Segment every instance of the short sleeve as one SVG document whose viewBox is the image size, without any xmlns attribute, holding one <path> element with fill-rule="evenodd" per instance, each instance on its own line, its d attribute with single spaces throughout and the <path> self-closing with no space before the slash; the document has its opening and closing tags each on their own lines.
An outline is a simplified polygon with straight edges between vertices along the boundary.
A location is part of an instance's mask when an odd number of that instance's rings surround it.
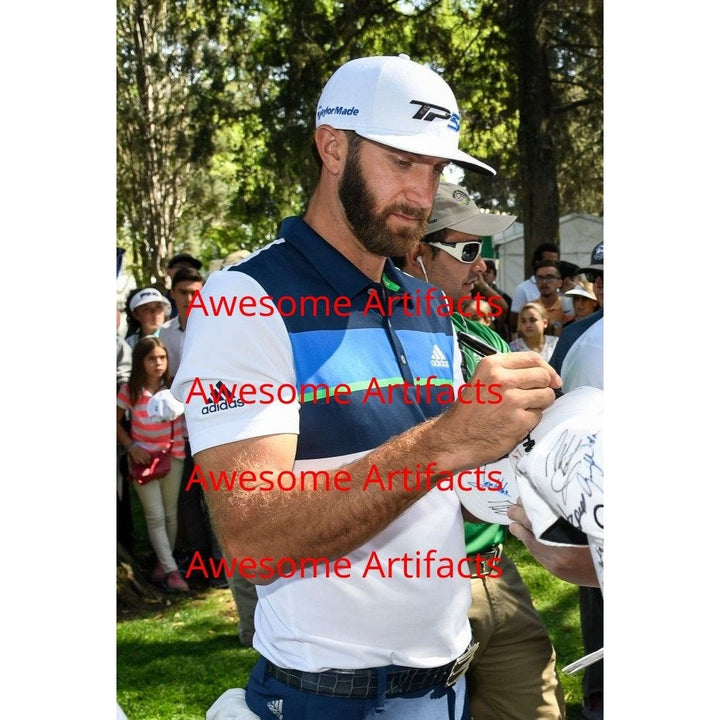
<svg viewBox="0 0 720 720">
<path fill-rule="evenodd" d="M 297 434 L 299 430 L 299 402 L 293 398 L 296 379 L 291 342 L 283 319 L 260 284 L 246 273 L 235 271 L 218 271 L 210 276 L 201 293 L 201 301 L 191 303 L 181 361 L 172 388 L 173 395 L 185 405 L 185 415 L 192 454 L 211 447 L 249 438 L 275 434 Z M 255 298 L 255 302 L 242 302 L 249 298 Z"/>
</svg>

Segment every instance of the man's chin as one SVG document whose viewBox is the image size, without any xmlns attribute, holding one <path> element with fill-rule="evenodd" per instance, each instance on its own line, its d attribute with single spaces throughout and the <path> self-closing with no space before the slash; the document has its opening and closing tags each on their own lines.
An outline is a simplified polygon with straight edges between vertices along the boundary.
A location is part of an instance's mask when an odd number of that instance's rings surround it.
<svg viewBox="0 0 720 720">
<path fill-rule="evenodd" d="M 398 257 L 404 255 L 415 247 L 417 243 L 423 238 L 422 229 L 414 228 L 413 230 L 407 229 L 405 232 L 399 231 L 392 232 L 388 230 L 384 232 L 368 237 L 359 236 L 360 240 L 366 248 L 366 249 L 375 254 L 385 257 Z"/>
</svg>

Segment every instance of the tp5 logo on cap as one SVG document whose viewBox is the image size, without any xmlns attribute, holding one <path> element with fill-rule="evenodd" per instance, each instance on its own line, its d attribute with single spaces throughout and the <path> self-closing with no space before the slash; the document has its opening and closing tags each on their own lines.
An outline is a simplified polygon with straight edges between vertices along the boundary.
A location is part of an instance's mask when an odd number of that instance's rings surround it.
<svg viewBox="0 0 720 720">
<path fill-rule="evenodd" d="M 419 119 L 428 121 L 432 121 L 436 119 L 452 119 L 448 126 L 459 133 L 460 127 L 460 116 L 456 113 L 451 113 L 450 109 L 417 100 L 411 100 L 410 104 L 417 104 L 421 106 L 419 110 L 413 115 L 413 119 Z M 436 111 L 441 111 L 441 114 Z"/>
<path fill-rule="evenodd" d="M 456 99 L 449 85 L 433 70 L 412 61 L 406 55 L 369 57 L 352 60 L 340 67 L 331 77 L 323 89 L 316 109 L 316 127 L 326 123 L 337 129 L 352 130 L 362 137 L 399 150 L 450 160 L 467 169 L 493 176 L 496 170 L 458 149 L 461 119 Z"/>
</svg>

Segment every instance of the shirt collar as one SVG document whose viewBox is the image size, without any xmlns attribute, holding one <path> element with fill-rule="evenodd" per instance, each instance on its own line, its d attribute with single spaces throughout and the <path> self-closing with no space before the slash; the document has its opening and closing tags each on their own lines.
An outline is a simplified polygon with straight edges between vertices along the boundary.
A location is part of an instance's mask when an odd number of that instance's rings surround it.
<svg viewBox="0 0 720 720">
<path fill-rule="evenodd" d="M 281 224 L 278 236 L 290 244 L 318 271 L 340 296 L 352 298 L 367 291 L 371 286 L 376 288 L 381 284 L 388 294 L 400 294 L 409 293 L 404 280 L 406 276 L 397 269 L 388 257 L 385 263 L 381 283 L 376 283 L 362 272 L 351 262 L 317 233 L 300 217 L 285 218 Z"/>
</svg>

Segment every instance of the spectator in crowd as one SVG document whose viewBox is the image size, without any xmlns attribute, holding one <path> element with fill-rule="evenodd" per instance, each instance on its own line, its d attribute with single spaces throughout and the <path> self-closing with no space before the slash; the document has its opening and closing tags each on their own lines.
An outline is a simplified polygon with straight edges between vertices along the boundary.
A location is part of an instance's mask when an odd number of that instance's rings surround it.
<svg viewBox="0 0 720 720">
<path fill-rule="evenodd" d="M 166 287 L 172 288 L 172 283 L 175 273 L 182 268 L 192 269 L 198 272 L 202 269 L 202 262 L 188 253 L 181 253 L 175 255 L 168 260 L 166 271 Z M 176 317 L 178 313 L 178 309 L 169 289 L 165 295 L 171 306 L 170 318 Z"/>
<path fill-rule="evenodd" d="M 574 287 L 581 279 L 581 276 L 579 272 L 580 268 L 577 264 L 564 260 L 558 260 L 558 267 L 562 279 L 562 283 L 560 289 L 560 293 L 563 294 Z"/>
<path fill-rule="evenodd" d="M 148 287 L 138 290 L 129 297 L 128 304 L 129 311 L 136 324 L 134 332 L 129 326 L 128 331 L 127 341 L 132 349 L 140 338 L 148 336 L 157 337 L 163 324 L 170 315 L 170 302 L 156 288 Z"/>
<path fill-rule="evenodd" d="M 584 385 L 604 389 L 603 357 L 604 313 L 604 242 L 593 247 L 589 265 L 579 270 L 592 285 L 599 306 L 598 310 L 584 318 L 575 321 L 564 332 L 549 362 L 563 376 L 563 389 L 568 391 Z M 580 586 L 581 625 L 586 654 L 602 648 L 604 627 L 603 611 L 604 603 L 600 588 Z M 604 666 L 602 659 L 586 668 L 583 680 L 584 700 L 582 714 L 583 720 L 603 720 L 603 706 Z"/>
<path fill-rule="evenodd" d="M 604 243 L 599 243 L 593 250 L 591 254 L 591 262 L 589 266 L 581 268 L 581 272 L 591 284 L 599 306 L 598 310 L 590 315 L 571 324 L 562 335 L 551 358 L 550 363 L 557 372 L 563 371 L 567 374 L 571 367 L 564 367 L 564 362 L 569 351 L 580 337 L 598 321 L 603 318 L 604 282 Z M 602 359 L 600 356 L 600 364 L 593 367 L 592 383 L 585 383 L 602 388 Z M 596 353 L 591 357 L 597 357 Z M 583 365 L 589 365 L 586 361 Z"/>
<path fill-rule="evenodd" d="M 497 268 L 496 261 L 492 259 L 484 258 L 486 268 L 482 275 L 485 281 L 491 289 L 493 294 L 499 295 L 506 303 L 507 309 L 500 314 L 495 316 L 493 326 L 496 331 L 502 338 L 508 342 L 512 339 L 513 327 L 510 322 L 512 299 L 509 295 L 497 286 Z"/>
<path fill-rule="evenodd" d="M 471 715 L 476 718 L 492 717 L 498 720 L 523 720 L 527 718 L 554 720 L 564 717 L 565 707 L 562 689 L 555 668 L 555 652 L 546 629 L 512 560 L 503 550 L 506 534 L 506 526 L 481 522 L 464 522 L 467 556 L 479 553 L 484 557 L 501 559 L 502 574 L 484 577 L 476 575 L 471 581 L 472 603 L 469 614 L 473 637 L 481 644 L 468 669 L 467 678 Z M 478 306 L 475 298 L 463 301 L 464 293 L 476 276 L 484 271 L 487 262 L 480 255 L 480 237 L 501 232 L 513 222 L 513 217 L 482 212 L 463 187 L 441 181 L 435 200 L 426 235 L 405 256 L 393 258 L 393 262 L 404 271 L 437 287 L 461 306 L 462 312 L 456 312 L 451 316 L 461 345 L 463 376 L 470 380 L 483 355 L 466 342 L 467 336 L 489 346 L 489 351 L 505 353 L 510 351 L 506 342 L 484 322 L 468 316 Z"/>
<path fill-rule="evenodd" d="M 548 324 L 548 314 L 542 303 L 536 301 L 528 303 L 520 309 L 517 331 L 518 337 L 510 343 L 510 349 L 515 352 L 520 351 L 532 351 L 538 353 L 546 360 L 550 358 L 558 341 L 557 337 L 545 335 Z"/>
<path fill-rule="evenodd" d="M 495 317 L 493 316 L 494 310 L 482 295 L 478 294 L 467 298 L 462 301 L 462 314 L 469 319 L 487 326 L 493 328 Z"/>
<path fill-rule="evenodd" d="M 562 279 L 562 283 L 559 290 L 564 316 L 567 318 L 566 323 L 571 321 L 574 316 L 574 308 L 571 298 L 566 297 L 565 293 L 574 287 L 582 279 L 578 272 L 579 266 L 568 261 L 562 260 L 558 260 L 558 267 Z"/>
<path fill-rule="evenodd" d="M 126 455 L 123 448 L 118 442 L 116 448 L 116 513 L 117 541 L 131 554 L 134 550 L 134 535 L 131 500 L 131 495 L 125 483 L 128 471 Z M 116 394 L 129 379 L 132 363 L 132 350 L 126 341 L 121 337 L 119 332 L 121 317 L 120 310 L 116 307 L 117 372 L 116 377 Z M 129 425 L 126 421 L 125 428 L 129 432 Z"/>
<path fill-rule="evenodd" d="M 193 474 L 194 462 L 185 430 L 185 455 L 184 466 L 178 501 L 178 528 L 175 551 L 181 570 L 187 570 L 198 552 L 205 562 L 211 558 L 219 561 L 222 555 L 212 530 L 201 485 L 189 482 Z M 167 348 L 168 356 L 168 370 L 171 383 L 179 366 L 184 342 L 189 308 L 194 295 L 202 289 L 204 279 L 198 270 L 185 264 L 177 264 L 173 268 L 170 298 L 177 309 L 177 315 L 165 323 L 160 329 L 159 336 Z M 211 576 L 209 580 L 211 587 L 228 587 L 224 577 Z"/>
<path fill-rule="evenodd" d="M 559 259 L 559 249 L 557 245 L 553 243 L 542 243 L 535 250 L 532 257 L 532 272 L 529 278 L 520 283 L 517 287 L 512 297 L 512 301 L 510 309 L 510 327 L 514 333 L 517 323 L 519 311 L 526 303 L 536 300 L 540 295 L 540 291 L 537 285 L 535 276 L 538 265 L 541 261 L 550 261 L 557 262 Z"/>
<path fill-rule="evenodd" d="M 170 294 L 170 298 L 178 313 L 160 327 L 159 336 L 167 347 L 169 372 L 171 383 L 178 368 L 185 336 L 188 309 L 195 293 L 201 291 L 204 281 L 202 275 L 195 269 L 182 266 L 174 269 Z"/>
<path fill-rule="evenodd" d="M 128 382 L 122 385 L 117 396 L 117 440 L 127 452 L 130 464 L 146 465 L 151 461 L 153 453 L 170 451 L 170 470 L 165 476 L 136 485 L 137 493 L 143 507 L 149 539 L 158 560 L 150 578 L 155 582 L 165 582 L 167 588 L 174 591 L 188 591 L 188 586 L 180 574 L 173 553 L 177 529 L 177 504 L 184 459 L 183 416 L 174 421 L 154 422 L 148 414 L 148 403 L 154 394 L 167 387 L 169 380 L 166 347 L 157 337 L 147 336 L 138 340 L 133 348 L 131 373 Z M 123 421 L 129 415 L 130 433 L 125 429 Z"/>
<path fill-rule="evenodd" d="M 598 310 L 599 304 L 592 285 L 586 280 L 581 280 L 573 287 L 564 294 L 572 300 L 574 312 L 574 318 L 565 323 L 565 327 L 575 320 L 579 320 L 589 316 Z"/>
<path fill-rule="evenodd" d="M 540 261 L 537 266 L 534 277 L 539 291 L 539 297 L 534 301 L 544 307 L 548 317 L 548 323 L 545 335 L 561 336 L 563 324 L 573 316 L 565 313 L 561 296 L 559 292 L 562 281 L 557 261 Z"/>
<path fill-rule="evenodd" d="M 120 388 L 121 385 L 129 380 L 132 363 L 132 350 L 126 341 L 120 336 L 119 332 L 121 317 L 119 308 L 116 308 L 116 327 L 117 355 L 116 391 Z"/>
<path fill-rule="evenodd" d="M 441 467 L 451 473 L 497 460 L 525 437 L 553 401 L 560 379 L 535 353 L 495 354 L 480 362 L 472 380 L 482 386 L 499 383 L 504 401 L 443 404 L 440 387 L 453 394 L 462 382 L 451 320 L 440 312 L 444 300 L 429 295 L 424 313 L 404 313 L 402 304 L 429 286 L 397 270 L 387 257 L 405 254 L 423 235 L 443 170 L 453 160 L 468 169 L 491 174 L 492 169 L 458 149 L 459 110 L 451 89 L 438 74 L 404 56 L 360 58 L 346 63 L 327 81 L 316 108 L 315 146 L 321 172 L 303 218 L 288 218 L 281 225 L 279 239 L 239 264 L 210 276 L 202 296 L 329 297 L 340 312 L 331 314 L 282 313 L 209 317 L 192 312 L 173 393 L 184 400 L 194 458 L 205 473 L 231 469 L 272 482 L 267 492 L 206 492 L 219 541 L 229 557 L 248 558 L 246 573 L 258 588 L 254 643 L 261 656 L 251 674 L 245 697 L 250 710 L 265 720 L 286 716 L 344 720 L 377 710 L 390 720 L 468 718 L 464 672 L 474 651 L 469 624 L 470 585 L 458 572 L 441 578 L 432 557 L 464 558 L 463 526 L 458 495 L 435 488 L 438 475 L 409 492 L 400 484 L 382 490 L 368 478 L 385 478 L 412 462 L 412 467 Z M 272 400 L 209 413 L 191 391 L 196 378 L 204 385 L 267 384 Z M 350 389 L 339 402 L 283 402 L 273 389 L 309 385 L 334 387 L 342 382 Z M 434 377 L 428 394 L 388 403 L 370 390 L 399 375 L 414 388 L 417 377 Z M 286 491 L 278 487 L 303 470 L 348 480 L 346 490 Z M 378 572 L 404 553 L 429 560 L 405 573 Z M 298 576 L 304 560 L 328 558 L 310 578 Z M 367 306 L 392 299 L 396 304 L 382 313 Z"/>
</svg>

